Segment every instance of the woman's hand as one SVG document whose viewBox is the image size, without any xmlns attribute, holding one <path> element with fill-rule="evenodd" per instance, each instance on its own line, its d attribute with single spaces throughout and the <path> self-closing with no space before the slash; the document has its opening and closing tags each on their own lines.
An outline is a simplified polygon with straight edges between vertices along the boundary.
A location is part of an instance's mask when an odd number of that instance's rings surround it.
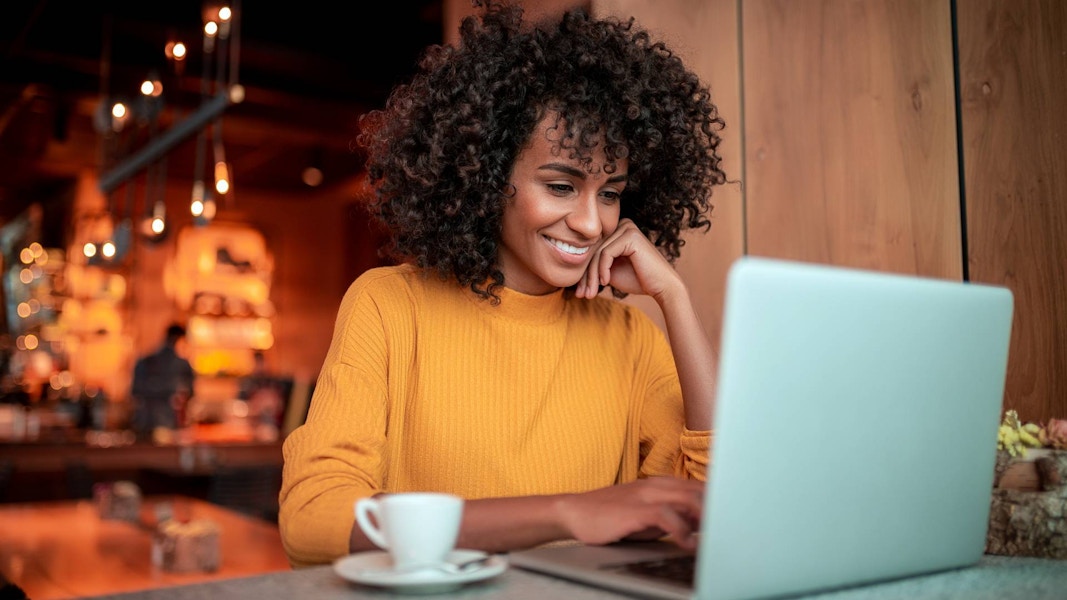
<svg viewBox="0 0 1067 600">
<path fill-rule="evenodd" d="M 458 547 L 494 552 L 506 552 L 561 540 L 576 540 L 589 544 L 604 544 L 625 540 L 652 540 L 667 536 L 681 547 L 695 550 L 703 505 L 704 482 L 675 477 L 663 476 L 637 480 L 630 483 L 609 486 L 581 493 L 473 499 L 466 500 Z M 352 528 L 350 551 L 374 549 L 355 523 Z"/>
<path fill-rule="evenodd" d="M 638 540 L 652 540 L 668 535 L 681 547 L 695 549 L 703 503 L 704 482 L 671 477 L 655 477 L 563 497 L 557 505 L 564 526 L 575 539 L 587 544 L 606 544 L 625 539 Z"/>
<path fill-rule="evenodd" d="M 715 372 L 716 358 L 709 339 L 692 304 L 687 286 L 681 276 L 655 246 L 630 219 L 622 219 L 615 230 L 596 250 L 585 273 L 576 288 L 576 297 L 593 298 L 599 294 L 601 285 L 610 285 L 621 292 L 647 295 L 654 299 L 661 310 L 678 371 L 685 407 L 686 426 L 695 431 L 711 429 L 714 409 Z"/>
<path fill-rule="evenodd" d="M 601 285 L 610 285 L 623 293 L 648 295 L 659 301 L 664 293 L 684 286 L 681 278 L 673 267 L 652 243 L 630 219 L 622 219 L 613 233 L 597 248 L 583 277 L 578 283 L 575 294 L 579 297 L 592 298 L 599 294 Z"/>
</svg>

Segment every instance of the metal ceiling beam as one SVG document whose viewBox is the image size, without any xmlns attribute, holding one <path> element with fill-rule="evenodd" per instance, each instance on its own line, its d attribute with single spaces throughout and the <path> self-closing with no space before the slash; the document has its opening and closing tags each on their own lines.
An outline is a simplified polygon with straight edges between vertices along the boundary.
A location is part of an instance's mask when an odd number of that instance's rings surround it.
<svg viewBox="0 0 1067 600">
<path fill-rule="evenodd" d="M 205 102 L 194 112 L 182 121 L 177 123 L 165 132 L 99 178 L 98 186 L 106 195 L 163 156 L 185 139 L 197 133 L 217 118 L 234 102 L 229 93 L 222 93 Z"/>
</svg>

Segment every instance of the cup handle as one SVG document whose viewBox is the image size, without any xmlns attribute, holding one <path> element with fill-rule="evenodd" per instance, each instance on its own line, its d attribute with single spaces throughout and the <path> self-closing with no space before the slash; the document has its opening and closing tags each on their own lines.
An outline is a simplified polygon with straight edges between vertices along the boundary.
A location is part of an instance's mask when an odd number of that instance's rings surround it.
<svg viewBox="0 0 1067 600">
<path fill-rule="evenodd" d="M 363 532 L 374 544 L 383 549 L 388 550 L 388 543 L 376 523 L 380 523 L 381 519 L 378 502 L 372 498 L 363 498 L 356 501 L 354 509 L 356 521 Z M 372 523 L 370 517 L 373 517 L 374 521 Z"/>
</svg>

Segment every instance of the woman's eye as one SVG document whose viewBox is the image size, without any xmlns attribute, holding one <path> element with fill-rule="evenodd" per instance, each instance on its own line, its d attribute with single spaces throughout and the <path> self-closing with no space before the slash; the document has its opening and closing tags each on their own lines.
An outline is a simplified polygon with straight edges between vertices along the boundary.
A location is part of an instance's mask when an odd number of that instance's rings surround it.
<svg viewBox="0 0 1067 600">
<path fill-rule="evenodd" d="M 613 190 L 605 190 L 601 192 L 601 196 L 606 202 L 611 203 L 615 203 L 619 201 L 621 197 L 621 193 Z"/>
<path fill-rule="evenodd" d="M 570 184 L 564 183 L 548 183 L 547 186 L 551 192 L 561 195 L 564 195 L 572 192 L 574 188 Z"/>
</svg>

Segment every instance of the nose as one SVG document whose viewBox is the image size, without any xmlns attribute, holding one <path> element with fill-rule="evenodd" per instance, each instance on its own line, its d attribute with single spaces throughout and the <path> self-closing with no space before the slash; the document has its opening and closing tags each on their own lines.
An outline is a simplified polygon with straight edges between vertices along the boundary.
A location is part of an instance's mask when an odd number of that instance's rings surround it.
<svg viewBox="0 0 1067 600">
<path fill-rule="evenodd" d="M 573 206 L 571 211 L 566 220 L 568 227 L 588 239 L 598 239 L 603 231 L 603 222 L 601 212 L 601 204 L 595 194 L 581 196 Z"/>
</svg>

